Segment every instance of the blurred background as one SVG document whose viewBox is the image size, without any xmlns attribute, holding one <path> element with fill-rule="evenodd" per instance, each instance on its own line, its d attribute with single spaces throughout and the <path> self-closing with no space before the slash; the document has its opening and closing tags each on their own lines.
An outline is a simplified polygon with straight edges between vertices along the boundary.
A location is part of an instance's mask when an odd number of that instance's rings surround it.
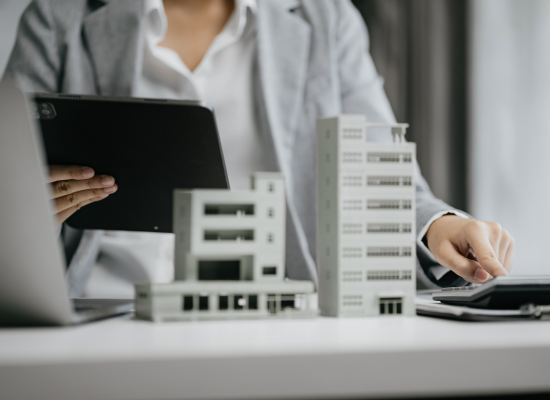
<svg viewBox="0 0 550 400">
<path fill-rule="evenodd" d="M 550 0 L 353 0 L 366 22 L 370 35 L 370 50 L 379 73 L 385 78 L 385 89 L 399 122 L 408 122 L 411 126 L 408 139 L 418 144 L 418 160 L 423 173 L 438 197 L 480 219 L 500 222 L 516 238 L 515 274 L 550 274 L 546 259 L 546 226 L 550 226 L 550 58 Z M 14 40 L 19 17 L 29 0 L 0 0 L 0 76 L 2 74 Z"/>
</svg>

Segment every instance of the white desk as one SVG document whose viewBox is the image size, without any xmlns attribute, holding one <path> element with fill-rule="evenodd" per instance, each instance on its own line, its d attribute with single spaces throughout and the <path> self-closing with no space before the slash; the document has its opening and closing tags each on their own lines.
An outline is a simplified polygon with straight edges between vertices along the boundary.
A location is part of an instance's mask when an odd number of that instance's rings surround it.
<svg viewBox="0 0 550 400">
<path fill-rule="evenodd" d="M 550 322 L 492 323 L 464 323 L 426 318 L 385 318 L 369 319 L 333 319 L 213 322 L 156 324 L 124 318 L 114 319 L 71 328 L 0 329 L 0 398 L 13 400 L 22 399 L 140 399 L 235 398 L 324 398 L 407 396 L 550 391 Z"/>
</svg>

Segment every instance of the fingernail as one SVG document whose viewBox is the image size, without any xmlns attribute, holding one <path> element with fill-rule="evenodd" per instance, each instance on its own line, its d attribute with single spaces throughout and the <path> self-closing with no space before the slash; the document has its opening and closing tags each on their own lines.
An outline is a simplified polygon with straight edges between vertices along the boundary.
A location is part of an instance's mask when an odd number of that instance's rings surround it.
<svg viewBox="0 0 550 400">
<path fill-rule="evenodd" d="M 102 199 L 103 199 L 109 196 L 108 193 L 107 195 L 102 195 L 98 197 Z"/>
<path fill-rule="evenodd" d="M 112 193 L 116 191 L 116 187 L 115 186 L 111 186 L 111 187 L 104 188 L 104 191 L 107 193 Z"/>
<path fill-rule="evenodd" d="M 487 278 L 487 272 L 481 268 L 477 268 L 474 276 L 473 279 L 479 281 L 485 281 Z"/>
<path fill-rule="evenodd" d="M 110 186 L 113 185 L 114 181 L 114 178 L 110 176 L 104 176 L 102 179 L 102 184 L 106 186 Z"/>
<path fill-rule="evenodd" d="M 83 177 L 86 178 L 90 178 L 94 176 L 94 170 L 90 168 L 85 168 L 82 172 Z"/>
</svg>

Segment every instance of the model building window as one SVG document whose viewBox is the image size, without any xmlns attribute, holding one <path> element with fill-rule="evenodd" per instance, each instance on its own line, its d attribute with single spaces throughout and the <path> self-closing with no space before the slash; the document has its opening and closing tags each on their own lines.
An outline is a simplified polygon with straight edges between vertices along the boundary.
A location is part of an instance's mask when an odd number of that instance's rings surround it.
<svg viewBox="0 0 550 400">
<path fill-rule="evenodd" d="M 389 153 L 381 152 L 383 153 L 373 152 L 369 152 L 367 155 L 369 164 L 370 163 L 375 163 L 379 162 L 386 163 L 398 163 L 400 159 L 400 157 L 399 153 Z"/>
<path fill-rule="evenodd" d="M 273 183 L 269 183 L 268 187 L 268 191 L 270 192 L 274 192 L 275 191 L 275 187 Z"/>
<path fill-rule="evenodd" d="M 279 307 L 277 307 L 277 295 L 273 294 L 268 294 L 267 298 L 267 302 L 266 307 L 269 313 L 272 314 L 276 314 Z"/>
<path fill-rule="evenodd" d="M 295 295 L 291 294 L 283 294 L 285 295 L 281 295 L 281 310 L 291 309 L 295 309 Z"/>
<path fill-rule="evenodd" d="M 268 211 L 268 217 L 272 218 L 273 216 L 274 218 L 274 209 L 272 208 L 271 207 Z"/>
<path fill-rule="evenodd" d="M 412 161 L 412 154 L 410 153 L 403 153 L 403 162 L 406 163 L 411 163 Z"/>
<path fill-rule="evenodd" d="M 271 233 L 269 233 L 267 239 L 268 243 L 273 243 L 274 241 L 274 235 Z"/>
<path fill-rule="evenodd" d="M 410 200 L 403 200 L 402 204 L 402 208 L 405 209 L 411 209 L 412 207 L 412 201 Z"/>
<path fill-rule="evenodd" d="M 194 299 L 192 295 L 187 295 L 183 296 L 183 309 L 184 311 L 188 311 L 193 310 Z"/>
<path fill-rule="evenodd" d="M 262 268 L 262 274 L 265 275 L 272 275 L 270 276 L 276 275 L 277 271 L 277 267 L 273 266 L 266 266 Z"/>
<path fill-rule="evenodd" d="M 254 204 L 205 204 L 204 209 L 204 215 L 228 215 L 237 216 L 254 215 L 255 211 L 255 207 Z"/>
<path fill-rule="evenodd" d="M 367 252 L 367 256 L 370 257 L 395 257 L 400 255 L 399 247 L 368 247 Z"/>
<path fill-rule="evenodd" d="M 410 233 L 412 230 L 412 224 L 408 223 L 404 223 L 403 225 L 402 223 L 402 232 L 405 233 Z"/>
<path fill-rule="evenodd" d="M 200 260 L 198 263 L 198 280 L 204 281 L 221 280 L 235 280 L 233 281 L 241 280 L 241 264 L 240 260 Z"/>
<path fill-rule="evenodd" d="M 345 282 L 358 282 L 362 281 L 362 277 L 363 273 L 362 271 L 343 271 L 342 277 L 342 281 Z"/>
<path fill-rule="evenodd" d="M 388 314 L 402 314 L 402 298 L 380 298 L 379 303 L 379 311 L 381 315 Z"/>
<path fill-rule="evenodd" d="M 245 308 L 246 304 L 246 300 L 244 296 L 242 295 L 234 295 L 233 304 L 233 308 L 236 310 L 241 310 Z"/>
<path fill-rule="evenodd" d="M 361 199 L 343 199 L 342 202 L 343 206 L 343 210 L 349 211 L 352 210 L 358 211 L 362 210 L 362 203 L 363 203 Z"/>
<path fill-rule="evenodd" d="M 218 309 L 221 310 L 228 310 L 229 308 L 229 296 L 227 295 L 219 295 L 218 300 Z"/>
<path fill-rule="evenodd" d="M 361 163 L 362 161 L 362 153 L 360 152 L 343 152 L 342 155 L 342 159 L 344 163 Z"/>
<path fill-rule="evenodd" d="M 404 280 L 411 280 L 412 278 L 412 272 L 410 271 L 402 271 L 401 279 Z"/>
<path fill-rule="evenodd" d="M 367 185 L 370 186 L 399 186 L 400 182 L 400 178 L 395 176 L 368 176 L 367 179 Z"/>
<path fill-rule="evenodd" d="M 204 230 L 204 241 L 234 241 L 238 242 L 245 241 L 254 241 L 254 230 Z"/>
<path fill-rule="evenodd" d="M 258 296 L 256 295 L 249 295 L 248 298 L 248 309 L 251 310 L 257 310 L 258 308 Z"/>
<path fill-rule="evenodd" d="M 399 233 L 399 224 L 395 223 L 369 223 L 367 227 L 368 234 L 369 233 Z"/>
<path fill-rule="evenodd" d="M 348 306 L 363 306 L 362 295 L 343 295 L 342 298 L 342 305 L 347 307 Z"/>
<path fill-rule="evenodd" d="M 374 270 L 372 271 L 367 271 L 367 280 L 399 280 L 400 278 L 400 272 L 397 270 Z"/>
<path fill-rule="evenodd" d="M 361 139 L 362 137 L 362 129 L 360 128 L 344 128 L 343 131 L 343 139 Z"/>
<path fill-rule="evenodd" d="M 343 186 L 348 186 L 357 187 L 362 186 L 362 177 L 360 176 L 344 176 L 343 179 Z"/>
<path fill-rule="evenodd" d="M 404 177 L 403 176 L 402 181 L 403 186 L 411 186 L 412 184 L 412 178 L 410 177 Z"/>
<path fill-rule="evenodd" d="M 360 223 L 345 223 L 342 225 L 343 233 L 344 234 L 361 234 L 362 232 L 362 224 Z"/>
<path fill-rule="evenodd" d="M 204 310 L 209 310 L 209 299 L 208 295 L 204 295 L 202 293 L 199 297 L 199 310 L 206 311 Z"/>
<path fill-rule="evenodd" d="M 343 257 L 346 258 L 361 258 L 362 254 L 362 248 L 360 247 L 343 247 L 342 252 L 343 250 Z"/>
<path fill-rule="evenodd" d="M 372 199 L 367 201 L 367 208 L 370 209 L 399 209 L 399 204 L 400 204 L 399 200 L 384 200 Z"/>
</svg>

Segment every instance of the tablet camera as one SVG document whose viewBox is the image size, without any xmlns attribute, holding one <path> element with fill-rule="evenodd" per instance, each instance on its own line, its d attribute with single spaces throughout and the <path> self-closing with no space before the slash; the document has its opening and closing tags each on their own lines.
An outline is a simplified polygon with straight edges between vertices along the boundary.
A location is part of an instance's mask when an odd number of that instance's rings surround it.
<svg viewBox="0 0 550 400">
<path fill-rule="evenodd" d="M 37 102 L 31 104 L 31 117 L 35 119 L 39 119 L 48 120 L 55 118 L 57 114 L 56 113 L 55 109 L 51 103 L 45 102 Z"/>
</svg>

